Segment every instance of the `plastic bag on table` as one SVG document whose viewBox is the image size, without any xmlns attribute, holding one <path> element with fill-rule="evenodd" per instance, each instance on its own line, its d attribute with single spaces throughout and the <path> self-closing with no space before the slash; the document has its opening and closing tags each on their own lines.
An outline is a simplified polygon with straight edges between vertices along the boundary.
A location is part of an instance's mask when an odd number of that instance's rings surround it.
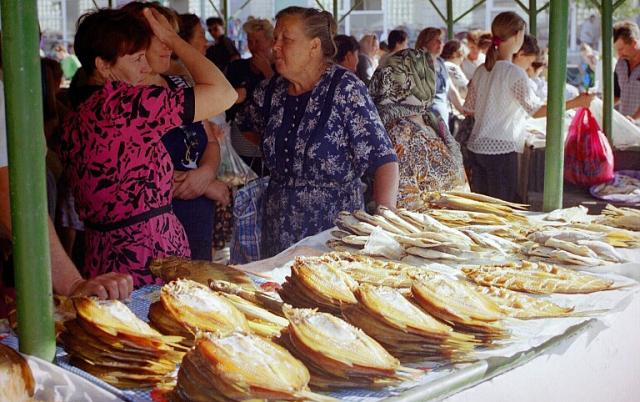
<svg viewBox="0 0 640 402">
<path fill-rule="evenodd" d="M 571 123 L 565 145 L 564 158 L 565 156 L 564 178 L 571 183 L 584 186 L 590 186 L 609 181 L 614 177 L 614 163 L 612 149 L 607 139 L 589 109 L 581 107 L 576 113 Z"/>
<path fill-rule="evenodd" d="M 242 160 L 233 147 L 230 136 L 230 127 L 226 122 L 222 123 L 216 121 L 222 130 L 224 134 L 219 143 L 220 147 L 220 164 L 218 170 L 218 179 L 231 187 L 242 185 L 258 178 L 257 174 Z"/>
</svg>

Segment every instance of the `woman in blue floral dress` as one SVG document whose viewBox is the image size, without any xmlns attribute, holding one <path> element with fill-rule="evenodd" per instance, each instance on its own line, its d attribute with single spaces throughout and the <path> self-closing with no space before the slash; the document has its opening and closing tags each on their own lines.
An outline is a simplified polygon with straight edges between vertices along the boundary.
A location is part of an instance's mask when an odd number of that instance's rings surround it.
<svg viewBox="0 0 640 402">
<path fill-rule="evenodd" d="M 364 207 L 362 177 L 369 176 L 373 180 L 373 199 L 377 204 L 395 208 L 399 176 L 395 151 L 364 85 L 354 74 L 330 62 L 335 52 L 335 45 L 332 40 L 335 24 L 331 14 L 308 8 L 290 7 L 281 11 L 276 17 L 274 52 L 277 76 L 264 82 L 255 90 L 251 104 L 236 118 L 241 129 L 262 133 L 262 147 L 266 165 L 271 173 L 269 185 L 264 196 L 264 219 L 262 227 L 262 257 L 275 255 L 301 239 L 332 227 L 335 218 L 341 210 L 353 211 Z"/>
</svg>

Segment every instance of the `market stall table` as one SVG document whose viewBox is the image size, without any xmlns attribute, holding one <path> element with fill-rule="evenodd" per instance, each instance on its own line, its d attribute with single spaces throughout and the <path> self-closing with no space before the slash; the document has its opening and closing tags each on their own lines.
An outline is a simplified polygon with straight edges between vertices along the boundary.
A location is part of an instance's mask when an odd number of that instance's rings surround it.
<svg viewBox="0 0 640 402">
<path fill-rule="evenodd" d="M 640 288 L 636 284 L 624 289 L 624 295 L 611 299 L 616 308 L 609 314 L 595 318 L 576 318 L 554 319 L 557 323 L 573 321 L 555 336 L 538 334 L 534 343 L 504 357 L 494 357 L 456 368 L 431 371 L 418 382 L 405 389 L 366 390 L 360 389 L 332 392 L 331 396 L 350 401 L 399 400 L 420 401 L 441 399 L 451 395 L 451 401 L 482 400 L 558 400 L 578 399 L 583 401 L 612 400 L 625 401 L 640 393 L 640 344 Z M 65 351 L 58 347 L 56 363 L 64 369 L 80 375 L 126 401 L 150 401 L 150 393 L 146 391 L 118 390 L 70 365 Z M 151 286 L 135 291 L 128 305 L 136 315 L 147 321 L 148 305 L 156 299 L 159 287 Z M 640 263 L 632 262 L 627 264 L 593 268 L 593 272 L 613 272 L 627 278 L 640 279 Z M 292 252 L 303 246 L 312 246 L 328 252 L 324 244 L 329 235 L 329 230 L 302 241 L 285 255 L 285 260 L 292 260 Z M 640 250 L 622 250 L 630 261 L 640 261 Z M 272 270 L 273 278 L 282 280 L 288 271 L 286 266 Z M 533 330 L 545 333 L 545 328 L 530 320 L 524 327 L 531 325 Z M 615 291 L 587 295 L 589 297 L 611 298 Z M 253 265 L 249 267 L 270 268 L 267 263 Z M 15 347 L 15 338 L 11 337 L 4 341 Z M 302 248 L 303 252 L 310 249 Z"/>
</svg>

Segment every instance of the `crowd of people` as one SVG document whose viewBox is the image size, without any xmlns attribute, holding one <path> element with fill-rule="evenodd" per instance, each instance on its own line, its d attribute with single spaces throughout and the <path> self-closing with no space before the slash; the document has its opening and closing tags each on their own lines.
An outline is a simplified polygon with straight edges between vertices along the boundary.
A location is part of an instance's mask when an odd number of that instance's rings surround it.
<svg viewBox="0 0 640 402">
<path fill-rule="evenodd" d="M 340 210 L 409 207 L 423 191 L 471 190 L 511 201 L 516 200 L 516 162 L 526 118 L 546 115 L 546 89 L 540 75 L 547 63 L 534 37 L 526 36 L 526 22 L 514 12 L 502 12 L 494 18 L 490 32 L 470 31 L 464 40 L 444 42 L 444 30 L 432 26 L 422 30 L 412 48 L 406 31 L 390 31 L 385 52 L 375 34 L 358 39 L 338 33 L 332 14 L 311 8 L 290 6 L 275 15 L 275 26 L 267 19 L 250 18 L 243 26 L 251 57 L 243 60 L 233 42 L 225 36 L 224 21 L 214 17 L 203 22 L 194 14 L 179 14 L 156 3 L 132 2 L 121 8 L 95 10 L 79 18 L 74 52 L 82 66 L 65 92 L 58 91 L 63 72 L 57 63 L 43 60 L 43 68 L 53 78 L 45 82 L 45 133 L 51 159 L 52 202 L 50 228 L 55 292 L 66 295 L 87 294 L 124 299 L 133 288 L 159 282 L 148 270 L 152 261 L 169 255 L 210 261 L 216 216 L 214 202 L 224 206 L 232 200 L 230 189 L 217 179 L 221 139 L 227 134 L 240 158 L 266 182 L 259 211 L 261 258 L 275 255 L 304 238 L 332 227 Z M 622 61 L 615 70 L 623 113 L 637 117 L 640 112 L 640 35 L 634 23 L 616 25 L 615 46 Z M 4 132 L 0 152 L 1 228 L 10 233 Z M 567 109 L 589 105 L 594 95 L 584 93 L 567 100 Z M 66 229 L 83 231 L 83 242 L 80 247 Z M 68 255 L 79 247 L 83 253 L 74 266 Z M 205 28 L 216 42 L 207 45 Z M 213 122 L 221 116 L 228 130 Z"/>
</svg>

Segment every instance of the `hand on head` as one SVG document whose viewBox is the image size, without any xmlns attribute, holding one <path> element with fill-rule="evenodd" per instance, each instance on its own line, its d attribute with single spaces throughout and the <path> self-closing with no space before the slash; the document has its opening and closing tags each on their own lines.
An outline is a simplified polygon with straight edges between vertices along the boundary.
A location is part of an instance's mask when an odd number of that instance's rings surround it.
<svg viewBox="0 0 640 402">
<path fill-rule="evenodd" d="M 179 37 L 175 30 L 164 16 L 156 10 L 150 7 L 143 9 L 143 13 L 149 24 L 155 36 L 162 42 L 172 50 L 175 44 L 175 39 Z"/>
</svg>

